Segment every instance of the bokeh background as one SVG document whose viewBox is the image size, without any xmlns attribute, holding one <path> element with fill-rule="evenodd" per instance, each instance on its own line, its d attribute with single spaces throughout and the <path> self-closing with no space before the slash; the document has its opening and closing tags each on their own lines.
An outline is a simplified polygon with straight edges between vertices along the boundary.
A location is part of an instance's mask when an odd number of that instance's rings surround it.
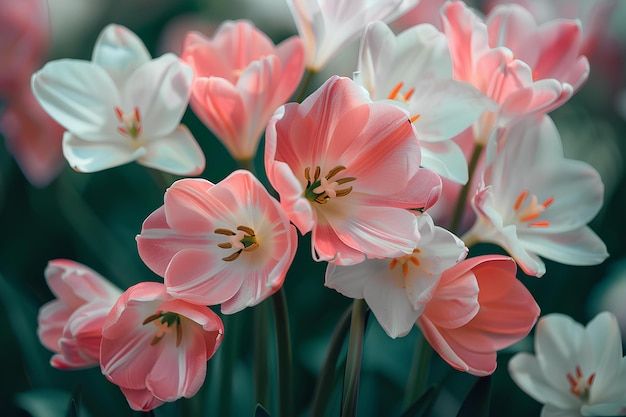
<svg viewBox="0 0 626 417">
<path fill-rule="evenodd" d="M 154 57 L 168 51 L 179 52 L 184 34 L 191 29 L 209 33 L 224 19 L 250 19 L 277 42 L 297 33 L 284 0 L 47 0 L 48 16 L 16 9 L 17 0 L 0 0 L 0 162 L 0 351 L 3 360 L 0 369 L 0 416 L 65 417 L 72 396 L 82 399 L 82 414 L 95 417 L 139 415 L 129 409 L 119 389 L 106 381 L 98 368 L 67 372 L 56 370 L 49 365 L 51 353 L 40 345 L 36 333 L 38 308 L 53 298 L 44 281 L 43 272 L 49 259 L 66 258 L 84 263 L 124 289 L 138 282 L 160 280 L 140 261 L 134 241 L 146 216 L 162 204 L 164 190 L 155 172 L 134 164 L 92 174 L 73 172 L 60 156 L 60 130 L 34 109 L 23 91 L 30 74 L 50 59 L 67 58 L 89 59 L 98 32 L 110 22 L 125 25 L 141 37 Z M 626 185 L 623 162 L 626 155 L 626 26 L 626 2 L 615 1 L 615 9 L 600 18 L 600 24 L 584 26 L 599 33 L 588 53 L 592 70 L 589 81 L 565 106 L 551 113 L 563 137 L 566 156 L 590 162 L 600 173 L 606 186 L 605 206 L 591 225 L 606 243 L 611 256 L 604 264 L 592 267 L 573 267 L 547 262 L 547 274 L 540 279 L 519 276 L 534 295 L 544 314 L 559 311 L 585 323 L 602 309 L 615 312 L 626 336 Z M 311 261 L 309 237 L 301 238 L 296 259 L 285 284 L 290 315 L 295 365 L 295 400 L 297 415 L 307 415 L 315 382 L 334 326 L 352 301 L 323 286 L 325 265 Z M 360 416 L 399 416 L 404 409 L 403 397 L 418 330 L 396 341 L 387 337 L 372 317 L 366 332 L 359 411 Z M 208 411 L 203 416 L 252 416 L 254 412 L 252 365 L 252 312 L 242 311 L 236 334 L 209 363 L 209 375 L 200 399 Z M 532 351 L 531 337 L 499 354 L 498 368 L 492 380 L 491 416 L 538 416 L 541 406 L 514 385 L 505 369 L 508 359 L 518 350 Z M 217 183 L 237 166 L 214 136 L 188 111 L 183 119 L 206 152 L 207 165 L 202 177 Z M 433 411 L 434 416 L 454 416 L 476 377 L 455 372 L 449 379 Z M 356 43 L 312 82 L 319 86 L 331 73 L 350 76 L 356 61 Z M 187 400 L 157 408 L 156 416 L 183 415 L 193 409 Z M 221 361 L 227 347 L 234 360 L 233 373 L 225 379 L 217 375 L 215 363 Z M 451 369 L 434 354 L 428 382 L 435 383 Z M 327 415 L 338 416 L 341 382 L 337 381 Z M 19 35 L 31 30 L 38 33 L 35 43 L 23 43 Z M 233 395 L 230 401 L 222 396 L 224 383 L 230 384 Z M 8 70 L 21 73 L 24 80 L 9 82 Z M 479 244 L 472 253 L 493 252 L 494 248 Z M 18 0 L 25 9 L 45 1 Z M 261 153 L 256 160 L 256 169 L 263 178 Z M 27 55 L 33 54 L 27 66 L 15 67 Z M 473 6 L 483 10 L 487 5 L 476 1 Z M 270 413 L 277 405 L 269 404 Z"/>
</svg>

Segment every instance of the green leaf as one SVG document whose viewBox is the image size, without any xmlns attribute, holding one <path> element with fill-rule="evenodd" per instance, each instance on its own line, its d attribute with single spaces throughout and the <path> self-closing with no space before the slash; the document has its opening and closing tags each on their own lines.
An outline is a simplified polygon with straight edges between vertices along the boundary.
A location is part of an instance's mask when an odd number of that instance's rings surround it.
<svg viewBox="0 0 626 417">
<path fill-rule="evenodd" d="M 440 389 L 438 386 L 432 386 L 409 407 L 400 417 L 422 417 L 425 411 L 429 409 L 429 405 L 436 399 L 439 393 Z"/>
<path fill-rule="evenodd" d="M 488 417 L 489 413 L 491 396 L 491 376 L 486 376 L 478 379 L 464 401 L 456 417 Z"/>
<path fill-rule="evenodd" d="M 269 413 L 261 404 L 257 404 L 256 407 L 254 417 L 271 417 Z"/>
<path fill-rule="evenodd" d="M 67 406 L 70 400 L 70 394 L 63 391 L 51 389 L 37 389 L 18 393 L 15 398 L 16 405 L 21 409 L 27 412 L 33 417 L 66 417 L 72 414 L 66 414 Z"/>
</svg>

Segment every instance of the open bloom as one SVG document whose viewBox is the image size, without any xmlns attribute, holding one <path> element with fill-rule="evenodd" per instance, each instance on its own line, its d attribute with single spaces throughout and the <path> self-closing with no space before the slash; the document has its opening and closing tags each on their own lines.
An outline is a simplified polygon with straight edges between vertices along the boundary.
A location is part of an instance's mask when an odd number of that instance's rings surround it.
<svg viewBox="0 0 626 417">
<path fill-rule="evenodd" d="M 229 21 L 222 23 L 211 39 L 199 33 L 192 32 L 186 36 L 181 58 L 193 67 L 194 73 L 194 81 L 192 85 L 191 106 L 194 112 L 206 126 L 214 132 L 235 159 L 244 160 L 253 158 L 256 153 L 259 141 L 268 121 L 276 109 L 288 100 L 298 86 L 304 70 L 304 45 L 298 37 L 292 37 L 275 46 L 269 38 L 249 21 L 234 21 Z"/>
<path fill-rule="evenodd" d="M 420 239 L 414 212 L 408 209 L 426 210 L 435 203 L 440 192 L 441 179 L 431 171 L 420 168 L 420 149 L 414 129 L 405 111 L 388 103 L 369 101 L 363 91 L 350 79 L 333 76 L 301 104 L 290 103 L 281 108 L 270 121 L 266 133 L 265 165 L 269 180 L 280 195 L 281 204 L 290 219 L 303 234 L 312 231 L 313 255 L 316 259 L 345 265 L 361 262 L 367 257 L 396 257 L 411 253 Z"/>
<path fill-rule="evenodd" d="M 146 48 L 137 36 L 122 26 L 109 25 L 101 33 L 94 48 L 92 61 L 65 59 L 50 62 L 32 76 L 31 85 L 34 95 L 45 110 L 60 124 L 67 129 L 63 139 L 63 152 L 70 165 L 77 171 L 93 172 L 135 161 L 143 165 L 180 175 L 197 175 L 204 169 L 204 154 L 187 128 L 179 124 L 188 103 L 192 78 L 192 70 L 173 54 L 167 54 L 152 60 Z"/>
<path fill-rule="evenodd" d="M 526 273 L 540 277 L 545 273 L 545 265 L 538 255 L 566 264 L 575 265 L 592 265 L 600 263 L 608 256 L 604 243 L 587 225 L 599 211 L 603 203 L 603 184 L 597 171 L 582 161 L 565 159 L 559 134 L 551 119 L 545 115 L 540 119 L 528 118 L 510 127 L 502 137 L 496 138 L 488 150 L 487 165 L 483 178 L 484 184 L 474 197 L 472 203 L 477 216 L 475 224 L 463 237 L 464 242 L 486 241 L 498 244 L 508 251 Z"/>
<path fill-rule="evenodd" d="M 217 350 L 222 341 L 224 328 L 219 316 L 205 306 L 194 305 L 174 298 L 167 293 L 164 285 L 159 283 L 143 282 L 128 289 L 116 302 L 103 325 L 100 363 L 102 372 L 107 379 L 119 386 L 133 409 L 147 411 L 167 402 L 174 401 L 182 397 L 190 398 L 199 390 L 205 379 L 208 361 Z"/>
<path fill-rule="evenodd" d="M 291 11 L 299 33 L 304 42 L 306 50 L 306 65 L 309 70 L 318 71 L 324 67 L 328 61 L 338 53 L 361 33 L 368 23 L 377 20 L 392 20 L 400 16 L 418 2 L 414 0 L 288 0 L 287 3 Z"/>
<path fill-rule="evenodd" d="M 509 361 L 509 371 L 512 378 L 522 390 L 544 405 L 541 413 L 542 417 L 614 416 L 626 414 L 626 357 L 622 357 L 621 335 L 617 321 L 611 313 L 601 312 L 585 328 L 568 316 L 561 314 L 549 314 L 539 320 L 535 334 L 535 356 L 527 353 L 518 353 Z"/>
<path fill-rule="evenodd" d="M 496 368 L 496 352 L 514 344 L 525 337 L 533 327 L 539 315 L 539 308 L 529 291 L 516 277 L 517 266 L 511 258 L 495 255 L 487 255 L 472 258 L 462 261 L 443 272 L 430 300 L 417 322 L 426 339 L 445 361 L 456 369 L 480 376 L 491 374 Z"/>
<path fill-rule="evenodd" d="M 444 177 L 463 184 L 468 180 L 467 163 L 461 150 L 451 139 L 467 128 L 486 110 L 494 111 L 498 108 L 494 102 L 469 83 L 452 79 L 453 67 L 445 36 L 431 25 L 425 24 L 412 27 L 396 36 L 383 22 L 378 21 L 368 25 L 362 39 L 355 81 L 367 89 L 372 100 L 386 100 L 407 108 L 421 144 L 422 158 L 421 165 Z"/>
<path fill-rule="evenodd" d="M 549 25 L 537 27 L 531 15 L 521 7 L 497 8 L 483 21 L 462 2 L 451 2 L 443 7 L 443 29 L 448 39 L 456 79 L 469 82 L 500 105 L 496 112 L 486 112 L 474 125 L 474 136 L 478 143 L 485 144 L 494 127 L 510 125 L 525 115 L 536 113 L 545 113 L 556 108 L 566 102 L 588 77 L 589 67 L 587 59 L 580 55 L 581 33 L 580 22 L 560 20 Z"/>
<path fill-rule="evenodd" d="M 390 259 L 370 259 L 356 265 L 344 266 L 329 264 L 326 273 L 325 285 L 351 298 L 364 299 L 387 334 L 393 338 L 406 335 L 411 329 L 429 301 L 443 271 L 454 265 L 466 256 L 467 248 L 456 236 L 444 229 L 434 225 L 429 215 L 425 213 L 417 216 L 421 238 L 418 246 L 414 249 L 413 253 Z"/>
<path fill-rule="evenodd" d="M 144 222 L 141 233 L 137 238 L 139 254 L 148 267 L 164 278 L 167 291 L 174 296 L 196 304 L 212 305 L 221 304 L 222 313 L 230 314 L 259 303 L 281 287 L 294 256 L 297 244 L 297 234 L 278 203 L 251 173 L 239 169 L 217 184 L 201 179 L 185 179 L 177 181 L 166 192 L 163 206 L 150 215 Z"/>
<path fill-rule="evenodd" d="M 51 366 L 62 369 L 73 369 L 84 368 L 98 365 L 100 356 L 100 345 L 102 337 L 102 326 L 107 315 L 122 291 L 91 269 L 81 264 L 68 260 L 58 259 L 49 262 L 45 272 L 45 278 L 50 289 L 57 298 L 41 307 L 38 318 L 38 335 L 43 346 L 57 353 L 51 358 Z"/>
</svg>

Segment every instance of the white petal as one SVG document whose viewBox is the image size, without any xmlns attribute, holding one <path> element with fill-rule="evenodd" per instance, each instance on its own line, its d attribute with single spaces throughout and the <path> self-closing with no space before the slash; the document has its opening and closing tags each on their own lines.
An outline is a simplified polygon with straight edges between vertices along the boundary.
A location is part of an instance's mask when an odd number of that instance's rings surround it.
<svg viewBox="0 0 626 417">
<path fill-rule="evenodd" d="M 140 110 L 142 119 L 143 135 L 149 137 L 157 137 L 169 134 L 178 126 L 188 103 L 191 83 L 193 75 L 192 69 L 173 54 L 166 54 L 145 64 L 136 70 L 126 82 L 123 92 L 122 110 L 126 112 L 131 111 L 137 106 Z"/>
<path fill-rule="evenodd" d="M 146 47 L 138 36 L 125 27 L 114 24 L 110 24 L 103 29 L 96 41 L 92 55 L 92 61 L 106 70 L 119 88 L 123 87 L 124 81 L 139 67 L 152 59 Z"/>
<path fill-rule="evenodd" d="M 454 142 L 450 140 L 448 141 L 434 143 L 426 142 L 421 143 L 422 158 L 421 162 L 421 166 L 431 170 L 443 177 L 459 184 L 465 184 L 468 180 L 468 169 L 465 157 L 459 146 Z"/>
<path fill-rule="evenodd" d="M 581 401 L 577 401 L 576 397 L 567 392 L 555 388 L 545 377 L 536 358 L 528 353 L 518 353 L 510 359 L 508 366 L 510 375 L 517 385 L 525 392 L 536 400 L 544 404 L 549 404 L 564 409 L 579 409 Z M 567 381 L 564 379 L 566 386 Z"/>
<path fill-rule="evenodd" d="M 149 167 L 179 175 L 198 175 L 205 169 L 205 158 L 202 150 L 190 132 L 184 125 L 180 125 L 175 131 L 168 135 L 150 141 L 145 145 L 146 153 L 136 162 Z"/>
<path fill-rule="evenodd" d="M 564 232 L 553 235 L 529 235 L 523 236 L 523 246 L 528 250 L 539 254 L 544 257 L 564 264 L 573 265 L 594 265 L 602 263 L 608 256 L 606 245 L 590 228 L 585 226 L 570 232 Z"/>
<path fill-rule="evenodd" d="M 50 61 L 39 71 L 33 75 L 31 82 L 32 91 L 40 104 L 48 114 L 69 131 L 86 140 L 98 140 L 110 138 L 114 134 L 117 123 L 114 107 L 120 100 L 118 89 L 104 69 L 91 62 L 79 60 L 65 60 Z"/>
<path fill-rule="evenodd" d="M 580 408 L 572 409 L 564 409 L 556 407 L 552 405 L 548 404 L 543 407 L 541 412 L 540 417 L 582 417 L 580 410 Z"/>
<path fill-rule="evenodd" d="M 586 336 L 591 342 L 594 348 L 594 353 L 595 365 L 594 370 L 596 374 L 590 392 L 589 403 L 597 403 L 610 402 L 617 399 L 606 396 L 616 384 L 619 385 L 619 381 L 621 368 L 619 366 L 622 359 L 622 340 L 620 330 L 615 316 L 608 312 L 604 312 L 597 315 L 593 320 L 589 322 L 585 330 Z"/>
<path fill-rule="evenodd" d="M 144 148 L 140 148 L 135 151 L 122 141 L 101 141 L 97 142 L 83 139 L 69 132 L 65 132 L 63 139 L 63 154 L 72 168 L 77 171 L 86 173 L 99 171 L 118 166 L 131 162 L 142 156 L 145 152 Z"/>
</svg>

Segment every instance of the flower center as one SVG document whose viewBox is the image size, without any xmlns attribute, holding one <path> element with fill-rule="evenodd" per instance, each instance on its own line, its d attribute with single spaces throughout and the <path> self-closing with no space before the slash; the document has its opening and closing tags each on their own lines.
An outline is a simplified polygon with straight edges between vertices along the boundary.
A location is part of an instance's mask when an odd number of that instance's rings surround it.
<svg viewBox="0 0 626 417">
<path fill-rule="evenodd" d="M 177 313 L 158 311 L 156 313 L 147 317 L 142 324 L 145 325 L 151 322 L 157 327 L 157 329 L 150 345 L 153 346 L 160 342 L 163 337 L 167 334 L 173 334 L 174 332 L 173 326 L 175 327 L 176 337 L 176 347 L 178 347 L 182 340 L 183 331 L 180 317 Z"/>
<path fill-rule="evenodd" d="M 414 88 L 411 88 L 405 93 L 399 97 L 398 96 L 403 86 L 403 82 L 399 82 L 392 90 L 386 99 L 399 101 L 407 104 L 409 100 L 412 96 L 415 90 Z M 409 117 L 412 124 L 420 118 L 420 114 Z"/>
<path fill-rule="evenodd" d="M 118 132 L 133 139 L 137 139 L 142 133 L 141 115 L 139 108 L 137 106 L 129 112 L 124 113 L 120 107 L 116 106 L 115 105 L 114 109 L 117 119 L 124 125 L 116 127 Z"/>
<path fill-rule="evenodd" d="M 534 195 L 532 196 L 530 202 L 523 209 L 522 206 L 529 195 L 529 191 L 524 190 L 518 196 L 513 206 L 513 210 L 515 213 L 515 219 L 520 223 L 525 223 L 529 222 L 528 227 L 548 227 L 551 223 L 548 221 L 535 221 L 554 201 L 554 197 L 550 197 L 540 204 L 538 202 L 538 198 Z"/>
<path fill-rule="evenodd" d="M 592 385 L 595 377 L 595 373 L 592 373 L 588 378 L 584 378 L 580 366 L 576 366 L 576 374 L 575 376 L 570 373 L 567 374 L 567 379 L 570 385 L 570 392 L 579 398 L 584 401 L 588 400 L 589 396 L 589 392 Z"/>
<path fill-rule="evenodd" d="M 235 249 L 235 252 L 226 257 L 222 258 L 222 260 L 229 262 L 237 259 L 243 251 L 248 252 L 255 250 L 260 246 L 257 238 L 253 229 L 247 226 L 239 225 L 236 232 L 229 229 L 221 228 L 216 229 L 214 233 L 227 236 L 229 241 L 220 243 L 217 246 L 223 249 Z"/>
<path fill-rule="evenodd" d="M 389 265 L 389 269 L 392 270 L 398 265 L 402 265 L 402 272 L 404 277 L 407 278 L 409 270 L 409 262 L 416 266 L 420 266 L 420 262 L 416 254 L 420 254 L 420 249 L 415 248 L 411 254 L 407 254 L 397 258 L 392 259 Z"/>
<path fill-rule="evenodd" d="M 305 168 L 304 175 L 307 181 L 307 185 L 303 195 L 311 201 L 321 204 L 327 204 L 330 199 L 332 198 L 345 196 L 351 192 L 353 188 L 352 186 L 342 189 L 337 189 L 341 185 L 350 182 L 355 181 L 356 177 L 346 177 L 331 181 L 332 178 L 340 172 L 347 168 L 343 166 L 338 166 L 329 171 L 327 175 L 321 178 L 321 168 L 316 165 L 313 178 L 310 175 L 310 167 Z"/>
</svg>

